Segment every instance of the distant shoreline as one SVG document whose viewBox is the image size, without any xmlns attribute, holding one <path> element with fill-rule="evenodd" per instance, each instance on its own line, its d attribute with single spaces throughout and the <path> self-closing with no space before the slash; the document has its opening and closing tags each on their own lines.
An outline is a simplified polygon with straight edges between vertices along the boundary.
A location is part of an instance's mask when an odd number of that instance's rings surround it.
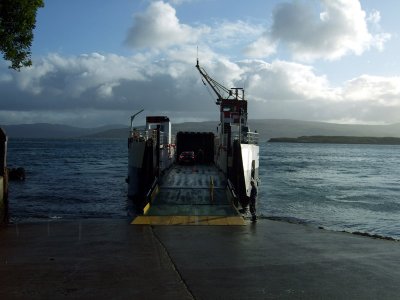
<svg viewBox="0 0 400 300">
<path fill-rule="evenodd" d="M 251 130 L 257 130 L 259 137 L 259 141 L 265 142 L 270 138 L 290 137 L 313 136 L 323 136 L 384 137 L 396 137 L 400 138 L 400 123 L 384 125 L 336 124 L 332 123 L 308 121 L 281 119 L 250 119 L 249 123 Z M 9 138 L 79 138 L 83 137 L 88 138 L 122 138 L 126 139 L 129 135 L 129 128 L 128 124 L 113 124 L 90 128 L 83 128 L 60 124 L 35 123 L 31 124 L 0 125 L 6 132 Z M 175 132 L 182 131 L 215 132 L 218 125 L 218 121 L 191 122 L 178 123 L 173 121 L 172 130 Z M 145 125 L 134 123 L 135 127 Z"/>
<path fill-rule="evenodd" d="M 303 136 L 295 138 L 290 138 L 286 137 L 274 138 L 269 139 L 268 142 L 293 143 L 322 143 L 343 144 L 368 144 L 391 145 L 400 145 L 400 138 L 392 137 L 370 137 L 348 136 Z"/>
</svg>

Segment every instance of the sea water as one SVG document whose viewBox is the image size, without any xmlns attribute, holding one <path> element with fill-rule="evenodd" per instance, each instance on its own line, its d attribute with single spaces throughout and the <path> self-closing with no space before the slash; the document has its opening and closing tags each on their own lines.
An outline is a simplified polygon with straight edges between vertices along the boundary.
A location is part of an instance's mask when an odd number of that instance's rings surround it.
<svg viewBox="0 0 400 300">
<path fill-rule="evenodd" d="M 302 222 L 334 230 L 354 232 L 355 231 L 400 238 L 400 146 L 382 145 L 307 144 L 267 143 L 260 148 L 260 171 L 262 183 L 260 189 L 259 212 L 264 216 L 277 216 L 290 219 L 296 219 Z"/>
<path fill-rule="evenodd" d="M 127 189 L 125 181 L 127 174 L 127 140 L 115 139 L 104 140 L 100 139 L 10 139 L 8 143 L 8 167 L 24 167 L 26 172 L 26 180 L 22 182 L 10 182 L 9 196 L 11 219 L 19 221 L 41 218 L 45 219 L 74 218 L 117 218 L 125 216 L 127 203 L 126 199 Z"/>
<path fill-rule="evenodd" d="M 357 231 L 400 239 L 400 146 L 374 145 L 306 144 L 272 143 L 260 143 L 260 174 L 258 212 L 261 218 L 278 218 L 323 227 L 327 229 L 352 232 Z M 127 173 L 127 139 L 67 139 L 63 140 L 45 139 L 10 139 L 8 145 L 8 167 L 25 167 L 27 179 L 23 182 L 10 182 L 10 212 L 13 222 L 27 222 L 31 220 L 65 219 L 72 218 L 125 218 L 130 216 L 130 205 L 127 199 L 127 186 L 125 180 Z"/>
</svg>

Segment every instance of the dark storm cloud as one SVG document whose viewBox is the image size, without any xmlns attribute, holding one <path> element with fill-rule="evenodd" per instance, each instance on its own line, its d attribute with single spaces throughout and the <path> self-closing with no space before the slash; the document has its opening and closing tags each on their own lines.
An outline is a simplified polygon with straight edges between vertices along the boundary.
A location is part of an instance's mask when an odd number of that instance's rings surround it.
<svg viewBox="0 0 400 300">
<path fill-rule="evenodd" d="M 109 55 L 92 54 L 92 55 L 65 58 L 60 56 L 49 56 L 36 63 L 34 68 L 17 73 L 9 70 L 4 66 L 0 71 L 0 87 L 2 94 L 0 105 L 0 123 L 11 122 L 15 123 L 21 116 L 40 122 L 51 120 L 56 116 L 61 120 L 69 120 L 76 123 L 76 115 L 81 114 L 93 123 L 97 112 L 100 120 L 110 119 L 112 115 L 119 119 L 129 117 L 130 113 L 143 108 L 151 112 L 176 116 L 182 119 L 215 119 L 217 110 L 214 103 L 216 96 L 207 92 L 193 63 L 188 63 L 183 59 L 170 59 L 156 60 L 152 58 L 134 57 L 120 57 Z M 348 81 L 341 87 L 333 87 L 326 76 L 317 75 L 313 67 L 292 62 L 276 61 L 270 63 L 260 60 L 248 60 L 235 63 L 224 58 L 213 58 L 206 65 L 208 72 L 226 86 L 245 86 L 252 118 L 293 118 L 327 120 L 360 120 L 366 122 L 393 122 L 397 121 L 395 112 L 400 112 L 400 78 L 392 77 L 361 76 Z"/>
</svg>

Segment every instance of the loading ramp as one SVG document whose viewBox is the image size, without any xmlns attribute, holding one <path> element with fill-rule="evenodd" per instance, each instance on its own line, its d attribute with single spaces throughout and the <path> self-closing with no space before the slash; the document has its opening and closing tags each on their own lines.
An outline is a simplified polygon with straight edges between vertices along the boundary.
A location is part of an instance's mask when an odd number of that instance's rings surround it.
<svg viewBox="0 0 400 300">
<path fill-rule="evenodd" d="M 198 164 L 194 165 L 174 165 L 163 175 L 158 188 L 158 193 L 143 216 L 137 216 L 131 224 L 164 225 L 245 225 L 245 222 L 236 209 L 232 204 L 227 192 L 227 183 L 224 174 L 213 164 Z"/>
</svg>

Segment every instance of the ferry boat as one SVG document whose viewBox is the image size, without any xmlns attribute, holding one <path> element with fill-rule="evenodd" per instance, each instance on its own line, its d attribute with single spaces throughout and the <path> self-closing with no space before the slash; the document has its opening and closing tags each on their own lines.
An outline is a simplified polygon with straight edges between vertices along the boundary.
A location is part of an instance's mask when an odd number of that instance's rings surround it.
<svg viewBox="0 0 400 300">
<path fill-rule="evenodd" d="M 242 225 L 247 224 L 238 210 L 248 202 L 251 188 L 251 181 L 258 183 L 259 156 L 258 133 L 250 131 L 248 124 L 247 102 L 243 88 L 226 88 L 208 75 L 197 59 L 196 67 L 205 85 L 211 88 L 217 97 L 216 101 L 220 114 L 220 121 L 216 132 L 178 132 L 173 138 L 170 119 L 166 116 L 147 116 L 145 128 L 139 129 L 133 128 L 133 120 L 137 113 L 131 117 L 131 128 L 128 143 L 128 196 L 136 207 L 137 215 L 131 224 L 170 225 Z"/>
</svg>

